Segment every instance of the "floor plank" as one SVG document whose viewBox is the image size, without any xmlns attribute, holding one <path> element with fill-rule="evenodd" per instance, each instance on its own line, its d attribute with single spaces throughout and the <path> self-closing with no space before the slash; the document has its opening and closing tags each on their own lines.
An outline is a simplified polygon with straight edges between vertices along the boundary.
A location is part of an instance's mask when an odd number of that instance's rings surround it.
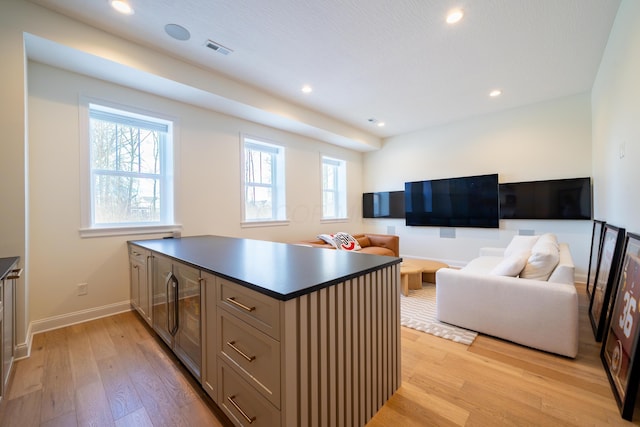
<svg viewBox="0 0 640 427">
<path fill-rule="evenodd" d="M 8 399 L 15 399 L 21 396 L 31 393 L 35 391 L 42 390 L 45 355 L 44 345 L 45 339 L 45 334 L 38 334 L 33 337 L 30 357 L 14 364 L 14 371 L 12 385 L 8 394 Z"/>
<path fill-rule="evenodd" d="M 45 422 L 56 418 L 63 414 L 70 412 L 75 411 L 73 374 L 69 354 L 68 334 L 69 328 L 63 328 L 46 333 L 45 341 L 45 359 L 43 375 L 42 394 L 40 417 L 41 422 Z"/>
<path fill-rule="evenodd" d="M 118 356 L 99 360 L 98 366 L 102 380 L 109 402 L 110 409 L 114 420 L 117 420 L 137 411 L 142 408 L 142 404 L 133 384 L 126 370 Z"/>
</svg>

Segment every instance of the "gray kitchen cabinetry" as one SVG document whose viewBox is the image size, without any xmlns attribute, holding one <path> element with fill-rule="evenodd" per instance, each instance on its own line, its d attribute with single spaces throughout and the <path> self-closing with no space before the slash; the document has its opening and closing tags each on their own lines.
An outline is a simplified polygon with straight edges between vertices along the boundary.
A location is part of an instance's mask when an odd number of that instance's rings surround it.
<svg viewBox="0 0 640 427">
<path fill-rule="evenodd" d="M 3 266 L 0 272 L 0 355 L 1 366 L 0 369 L 1 374 L 0 379 L 0 398 L 4 397 L 7 387 L 14 359 L 15 343 L 15 314 L 14 310 L 15 306 L 15 286 L 16 280 L 20 277 L 22 270 L 18 268 L 18 264 L 19 258 L 5 258 L 1 259 Z"/>
<path fill-rule="evenodd" d="M 153 254 L 153 266 L 152 295 L 153 328 L 159 336 L 172 350 L 197 379 L 201 383 L 202 349 L 202 294 L 201 289 L 202 283 L 200 270 L 189 265 L 158 254 Z"/>
<path fill-rule="evenodd" d="M 150 281 L 151 259 L 151 252 L 134 245 L 129 245 L 130 281 L 131 304 L 149 325 L 152 326 L 151 293 Z"/>
</svg>

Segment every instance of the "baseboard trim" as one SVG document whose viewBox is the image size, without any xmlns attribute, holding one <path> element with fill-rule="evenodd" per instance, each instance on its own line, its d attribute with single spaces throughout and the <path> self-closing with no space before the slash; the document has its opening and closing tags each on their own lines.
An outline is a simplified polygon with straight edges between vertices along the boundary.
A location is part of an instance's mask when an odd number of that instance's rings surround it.
<svg viewBox="0 0 640 427">
<path fill-rule="evenodd" d="M 30 357 L 30 351 L 32 343 L 32 333 L 31 324 L 29 324 L 26 336 L 26 343 L 17 344 L 14 350 L 14 360 L 18 360 Z"/>
<path fill-rule="evenodd" d="M 16 360 L 29 357 L 31 350 L 33 335 L 44 332 L 84 322 L 125 312 L 132 310 L 130 299 L 116 303 L 88 309 L 51 317 L 30 322 L 27 333 L 26 342 L 22 344 L 18 344 L 15 349 L 15 356 Z"/>
</svg>

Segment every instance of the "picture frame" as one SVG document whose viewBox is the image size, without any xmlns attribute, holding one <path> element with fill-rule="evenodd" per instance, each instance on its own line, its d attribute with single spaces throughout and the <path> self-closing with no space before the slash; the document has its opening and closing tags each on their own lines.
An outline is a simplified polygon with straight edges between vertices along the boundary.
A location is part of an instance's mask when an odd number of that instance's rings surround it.
<svg viewBox="0 0 640 427">
<path fill-rule="evenodd" d="M 594 219 L 592 233 L 590 254 L 586 287 L 586 292 L 589 298 L 591 297 L 595 283 L 595 278 L 597 270 L 602 243 L 605 221 L 597 220 Z"/>
<path fill-rule="evenodd" d="M 598 262 L 598 267 L 595 277 L 593 290 L 590 301 L 589 312 L 589 316 L 596 342 L 600 342 L 602 338 L 610 311 L 612 289 L 615 287 L 622 249 L 625 241 L 625 229 L 608 224 L 604 224 L 603 239 Z"/>
<path fill-rule="evenodd" d="M 640 380 L 640 356 L 638 352 L 638 342 L 640 338 L 640 312 L 638 308 L 638 299 L 640 299 L 640 235 L 629 233 L 626 238 L 613 301 L 611 315 L 607 322 L 605 338 L 602 346 L 600 355 L 617 403 L 623 419 L 632 421 Z"/>
</svg>

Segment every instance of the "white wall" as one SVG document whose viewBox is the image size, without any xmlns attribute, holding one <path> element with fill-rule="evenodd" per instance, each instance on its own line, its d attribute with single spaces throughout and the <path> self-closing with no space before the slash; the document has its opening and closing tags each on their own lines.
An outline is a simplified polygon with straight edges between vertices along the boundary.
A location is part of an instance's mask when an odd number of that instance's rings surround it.
<svg viewBox="0 0 640 427">
<path fill-rule="evenodd" d="M 364 171 L 365 191 L 381 191 L 402 190 L 406 181 L 499 173 L 499 182 L 510 182 L 591 176 L 591 115 L 589 94 L 581 94 L 453 123 L 387 139 L 381 150 L 365 154 Z M 586 280 L 591 228 L 591 221 L 545 221 L 501 220 L 499 229 L 456 228 L 456 238 L 440 238 L 440 227 L 406 227 L 403 220 L 365 220 L 368 231 L 386 232 L 391 225 L 400 236 L 401 256 L 439 259 L 452 265 L 461 266 L 476 256 L 481 246 L 505 246 L 519 229 L 532 230 L 536 233 L 555 232 L 560 240 L 569 243 L 576 263 L 578 279 Z"/>
<path fill-rule="evenodd" d="M 292 241 L 310 238 L 329 226 L 321 224 L 320 155 L 328 154 L 347 161 L 351 222 L 331 225 L 342 229 L 358 231 L 360 221 L 362 158 L 360 153 L 178 102 L 133 90 L 35 62 L 28 62 L 29 106 L 29 152 L 30 250 L 31 320 L 36 321 L 129 300 L 126 240 L 150 238 L 143 236 L 80 238 L 80 183 L 79 148 L 84 142 L 79 135 L 79 95 L 89 96 L 177 118 L 179 126 L 179 154 L 177 200 L 177 219 L 183 226 L 182 235 L 215 234 L 281 241 Z M 288 210 L 291 223 L 286 226 L 241 228 L 240 132 L 270 139 L 285 146 Z M 76 284 L 85 282 L 89 284 L 88 296 L 76 296 Z"/>
<path fill-rule="evenodd" d="M 640 2 L 633 0 L 624 0 L 619 9 L 592 92 L 593 118 L 593 175 L 597 178 L 594 188 L 595 202 L 595 217 L 626 229 L 630 232 L 640 233 L 640 198 L 638 188 L 640 181 L 640 81 L 640 24 Z"/>
</svg>

